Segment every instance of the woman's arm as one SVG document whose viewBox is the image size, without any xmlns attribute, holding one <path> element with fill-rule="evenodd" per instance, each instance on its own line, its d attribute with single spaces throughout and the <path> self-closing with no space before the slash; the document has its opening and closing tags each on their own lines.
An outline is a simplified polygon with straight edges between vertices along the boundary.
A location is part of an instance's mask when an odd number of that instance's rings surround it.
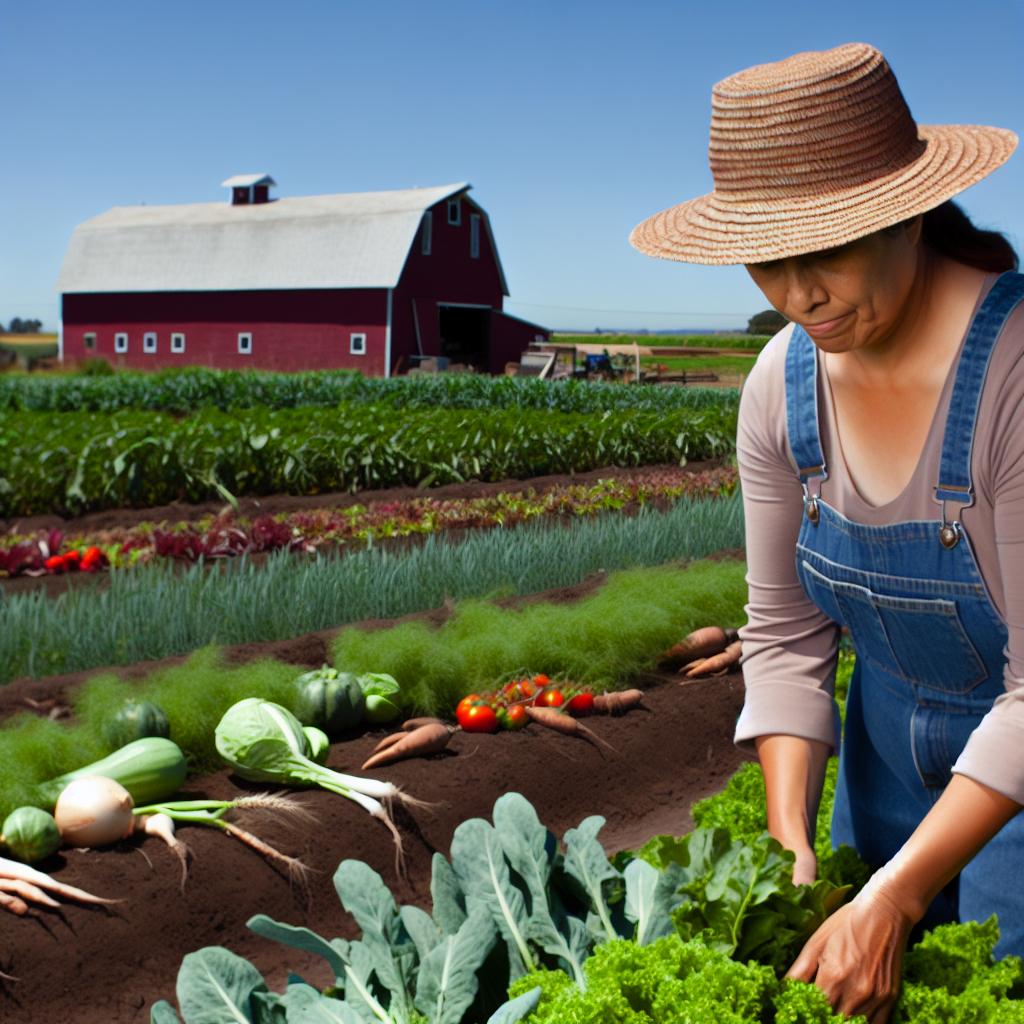
<svg viewBox="0 0 1024 1024">
<path fill-rule="evenodd" d="M 898 995 L 903 953 L 910 929 L 920 920 L 932 900 L 1020 809 L 1022 805 L 966 776 L 955 775 L 929 813 L 894 858 L 874 876 L 853 901 L 836 912 L 812 936 L 786 976 L 814 983 L 823 990 L 836 1010 L 848 1015 L 863 1014 L 874 1024 L 885 1024 Z"/>
<path fill-rule="evenodd" d="M 796 855 L 793 877 L 794 883 L 807 885 L 816 878 L 816 861 L 814 851 L 815 827 L 827 763 L 831 748 L 825 743 L 794 736 L 777 734 L 758 737 L 755 742 L 765 780 L 767 804 L 768 829 L 771 835 Z"/>
</svg>

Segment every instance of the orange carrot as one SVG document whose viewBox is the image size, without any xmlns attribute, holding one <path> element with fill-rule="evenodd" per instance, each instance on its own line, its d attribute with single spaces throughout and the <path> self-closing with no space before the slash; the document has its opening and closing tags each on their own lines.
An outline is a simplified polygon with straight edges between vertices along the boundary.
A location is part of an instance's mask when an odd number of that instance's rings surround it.
<svg viewBox="0 0 1024 1024">
<path fill-rule="evenodd" d="M 443 724 L 426 724 L 408 733 L 398 733 L 399 740 L 376 752 L 362 765 L 362 771 L 411 757 L 426 756 L 440 752 L 447 747 L 453 730 Z"/>
<path fill-rule="evenodd" d="M 412 731 L 422 726 L 436 724 L 447 725 L 442 719 L 435 717 L 418 717 L 403 722 L 401 729 L 406 732 Z"/>
<path fill-rule="evenodd" d="M 634 688 L 626 691 L 605 693 L 594 698 L 594 710 L 600 713 L 616 715 L 621 715 L 628 711 L 641 706 L 643 695 L 642 691 Z"/>
<path fill-rule="evenodd" d="M 687 678 L 692 678 L 709 675 L 724 674 L 739 662 L 741 654 L 741 642 L 737 639 L 719 653 L 696 662 L 689 666 L 685 673 Z"/>
<path fill-rule="evenodd" d="M 613 747 L 580 722 L 566 714 L 553 708 L 528 706 L 524 709 L 528 717 L 533 721 L 566 735 L 584 739 L 600 749 L 602 745 L 612 752 L 617 753 Z"/>
<path fill-rule="evenodd" d="M 707 657 L 723 650 L 729 641 L 725 630 L 717 626 L 710 626 L 700 628 L 690 633 L 682 642 L 675 645 L 662 654 L 660 662 L 671 667 L 678 667 L 700 658 Z"/>
</svg>

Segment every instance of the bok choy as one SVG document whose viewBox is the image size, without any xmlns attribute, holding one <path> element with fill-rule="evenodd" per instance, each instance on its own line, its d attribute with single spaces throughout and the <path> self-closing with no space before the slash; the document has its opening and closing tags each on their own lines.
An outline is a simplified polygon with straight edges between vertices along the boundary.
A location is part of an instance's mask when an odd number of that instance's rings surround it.
<svg viewBox="0 0 1024 1024">
<path fill-rule="evenodd" d="M 396 869 L 401 872 L 403 862 L 401 837 L 391 817 L 390 804 L 395 800 L 414 806 L 424 806 L 422 802 L 413 799 L 391 783 L 342 774 L 319 764 L 311 759 L 308 739 L 299 720 L 281 705 L 258 698 L 248 698 L 238 702 L 227 710 L 215 729 L 215 742 L 219 755 L 239 776 L 250 781 L 279 783 L 285 785 L 318 786 L 351 799 L 384 823 L 391 833 L 396 847 Z"/>
</svg>

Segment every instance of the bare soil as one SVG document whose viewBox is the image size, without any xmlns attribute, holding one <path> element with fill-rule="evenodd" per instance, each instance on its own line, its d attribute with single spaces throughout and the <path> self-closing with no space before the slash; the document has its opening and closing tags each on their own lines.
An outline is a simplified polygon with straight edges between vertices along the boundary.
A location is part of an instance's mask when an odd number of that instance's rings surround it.
<svg viewBox="0 0 1024 1024">
<path fill-rule="evenodd" d="M 253 852 L 222 833 L 194 826 L 180 832 L 195 857 L 185 890 L 180 893 L 177 861 L 157 839 L 134 839 L 103 850 L 64 853 L 39 866 L 58 879 L 124 902 L 107 911 L 66 902 L 60 911 L 40 910 L 25 919 L 0 916 L 0 971 L 19 980 L 0 982 L 0 1020 L 29 1024 L 66 1020 L 82 1024 L 142 1024 L 157 998 L 173 999 L 176 974 L 183 955 L 207 945 L 224 945 L 255 963 L 273 989 L 282 990 L 290 970 L 323 987 L 333 980 L 319 959 L 281 948 L 246 931 L 245 921 L 257 912 L 331 936 L 353 937 L 357 931 L 333 891 L 332 876 L 341 859 L 356 858 L 370 863 L 393 889 L 399 902 L 429 907 L 430 859 L 436 850 L 447 854 L 454 828 L 467 817 L 489 817 L 495 798 L 507 791 L 520 791 L 534 804 L 542 821 L 559 836 L 592 813 L 608 818 L 601 839 L 609 852 L 636 847 L 657 833 L 683 833 L 692 827 L 691 803 L 719 790 L 744 759 L 731 740 L 743 697 L 742 675 L 738 673 L 681 684 L 673 674 L 651 673 L 643 678 L 645 708 L 618 718 L 593 718 L 587 723 L 615 749 L 612 753 L 532 725 L 521 732 L 486 735 L 456 734 L 446 754 L 397 764 L 369 774 L 390 780 L 435 808 L 400 816 L 408 877 L 396 877 L 393 844 L 384 826 L 346 799 L 317 790 L 298 797 L 316 818 L 313 827 L 250 826 L 286 853 L 301 857 L 312 871 L 306 892 Z M 0 689 L 0 720 L 33 704 L 43 712 L 64 707 L 72 690 L 95 671 L 13 683 Z M 270 655 L 305 669 L 324 663 L 333 629 L 287 640 L 228 648 L 228 656 L 235 664 Z M 378 729 L 332 746 L 330 766 L 356 772 L 384 731 Z M 224 772 L 188 780 L 186 795 L 228 799 L 253 787 Z M 576 601 L 602 582 L 599 575 L 578 586 L 512 601 Z M 128 679 L 139 679 L 159 666 L 181 661 L 182 657 L 112 669 Z M 409 617 L 441 624 L 451 612 L 443 607 Z M 359 623 L 365 628 L 384 628 L 401 619 Z"/>
</svg>

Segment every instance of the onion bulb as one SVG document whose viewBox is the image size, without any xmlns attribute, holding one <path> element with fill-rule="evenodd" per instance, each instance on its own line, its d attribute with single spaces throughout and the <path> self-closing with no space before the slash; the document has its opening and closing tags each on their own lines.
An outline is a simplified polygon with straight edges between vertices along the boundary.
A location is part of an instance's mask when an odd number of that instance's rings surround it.
<svg viewBox="0 0 1024 1024">
<path fill-rule="evenodd" d="M 54 816 L 64 842 L 71 846 L 86 847 L 106 845 L 130 835 L 134 829 L 133 800 L 127 790 L 117 782 L 101 776 L 87 776 L 71 782 L 62 792 L 57 801 Z"/>
</svg>

